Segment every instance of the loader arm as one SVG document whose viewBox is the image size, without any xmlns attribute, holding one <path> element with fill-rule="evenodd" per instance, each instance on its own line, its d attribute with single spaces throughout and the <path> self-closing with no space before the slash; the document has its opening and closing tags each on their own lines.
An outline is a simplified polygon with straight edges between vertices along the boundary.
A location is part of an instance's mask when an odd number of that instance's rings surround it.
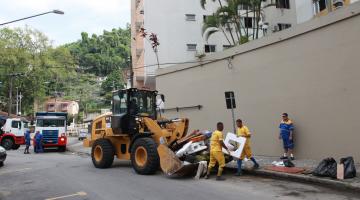
<svg viewBox="0 0 360 200">
<path fill-rule="evenodd" d="M 165 126 L 165 128 L 163 128 L 154 120 L 150 118 L 144 116 L 143 120 L 148 130 L 153 134 L 153 138 L 157 144 L 160 144 L 160 139 L 162 136 L 165 140 L 166 138 L 166 143 L 169 144 L 179 139 L 183 138 L 186 134 L 188 127 L 188 119 L 186 119 L 170 120 Z"/>
</svg>

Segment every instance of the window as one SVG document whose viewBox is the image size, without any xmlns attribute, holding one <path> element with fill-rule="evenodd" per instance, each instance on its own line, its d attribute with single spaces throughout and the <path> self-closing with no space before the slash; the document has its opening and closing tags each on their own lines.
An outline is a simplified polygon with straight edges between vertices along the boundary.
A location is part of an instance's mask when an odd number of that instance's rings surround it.
<svg viewBox="0 0 360 200">
<path fill-rule="evenodd" d="M 187 51 L 196 51 L 196 49 L 197 45 L 195 44 L 187 44 Z"/>
<path fill-rule="evenodd" d="M 14 128 L 19 128 L 20 130 L 21 126 L 21 122 L 19 121 L 12 121 L 11 127 Z"/>
<path fill-rule="evenodd" d="M 184 15 L 186 16 L 186 21 L 195 21 L 196 20 L 195 16 L 196 18 L 195 14 L 188 14 Z"/>
<path fill-rule="evenodd" d="M 326 0 L 320 0 L 318 1 L 319 7 L 319 11 L 321 11 L 325 9 L 326 9 Z"/>
<path fill-rule="evenodd" d="M 36 126 L 41 127 L 64 127 L 65 125 L 65 120 L 59 119 L 37 119 L 37 121 Z"/>
<path fill-rule="evenodd" d="M 290 4 L 289 0 L 276 0 L 276 8 L 289 9 L 290 9 Z"/>
<path fill-rule="evenodd" d="M 250 9 L 248 4 L 240 4 L 239 6 L 239 10 L 249 10 Z"/>
<path fill-rule="evenodd" d="M 68 103 L 62 103 L 61 106 L 62 111 L 63 110 L 67 110 L 68 106 Z"/>
<path fill-rule="evenodd" d="M 216 45 L 205 45 L 205 53 L 215 52 L 216 50 Z"/>
<path fill-rule="evenodd" d="M 48 109 L 54 109 L 55 108 L 55 104 L 48 104 Z"/>
<path fill-rule="evenodd" d="M 233 28 L 231 27 L 226 27 L 226 31 L 231 32 L 233 31 Z"/>
<path fill-rule="evenodd" d="M 144 10 L 140 10 L 140 14 L 144 14 Z"/>
<path fill-rule="evenodd" d="M 229 45 L 223 45 L 223 49 L 225 50 L 231 48 L 233 46 Z"/>
<path fill-rule="evenodd" d="M 279 31 L 286 29 L 291 27 L 291 24 L 283 24 L 279 23 L 278 25 Z"/>
<path fill-rule="evenodd" d="M 127 94 L 125 93 L 120 92 L 120 93 L 115 95 L 113 98 L 113 106 L 114 114 L 122 114 L 127 112 Z"/>
<path fill-rule="evenodd" d="M 252 20 L 253 22 L 252 17 L 244 17 L 244 22 L 245 28 L 252 28 L 253 26 Z"/>
<path fill-rule="evenodd" d="M 205 22 L 207 18 L 207 15 L 203 15 L 203 21 Z"/>
</svg>

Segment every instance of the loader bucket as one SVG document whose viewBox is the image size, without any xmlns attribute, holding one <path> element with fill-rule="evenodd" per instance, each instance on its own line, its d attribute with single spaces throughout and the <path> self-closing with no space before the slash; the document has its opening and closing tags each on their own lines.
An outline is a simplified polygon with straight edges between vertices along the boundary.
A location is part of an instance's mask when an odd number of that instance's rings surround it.
<svg viewBox="0 0 360 200">
<path fill-rule="evenodd" d="M 161 144 L 160 144 L 157 149 L 160 159 L 160 165 L 163 172 L 168 176 L 173 176 L 180 177 L 190 175 L 195 173 L 197 168 L 198 164 L 190 164 L 184 165 L 182 161 L 176 156 L 174 152 L 165 145 Z"/>
</svg>

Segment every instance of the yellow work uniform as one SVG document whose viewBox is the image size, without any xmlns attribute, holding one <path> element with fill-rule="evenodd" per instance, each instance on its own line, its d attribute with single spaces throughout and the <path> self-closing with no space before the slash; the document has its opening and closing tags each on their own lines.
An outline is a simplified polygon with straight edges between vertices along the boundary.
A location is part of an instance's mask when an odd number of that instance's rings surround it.
<svg viewBox="0 0 360 200">
<path fill-rule="evenodd" d="M 249 160 L 252 156 L 252 153 L 250 145 L 250 138 L 251 134 L 248 128 L 249 127 L 243 126 L 242 127 L 237 129 L 237 136 L 240 137 L 245 137 L 246 139 L 246 140 L 243 151 L 240 158 L 242 161 L 246 156 Z"/>
<path fill-rule="evenodd" d="M 220 142 L 223 141 L 223 133 L 220 131 L 214 131 L 212 135 L 210 141 L 210 159 L 208 168 L 209 172 L 216 164 L 216 162 L 218 163 L 219 167 L 218 172 L 218 176 L 221 176 L 223 169 L 224 166 L 225 168 L 225 159 L 224 155 L 222 151 L 222 146 Z"/>
</svg>

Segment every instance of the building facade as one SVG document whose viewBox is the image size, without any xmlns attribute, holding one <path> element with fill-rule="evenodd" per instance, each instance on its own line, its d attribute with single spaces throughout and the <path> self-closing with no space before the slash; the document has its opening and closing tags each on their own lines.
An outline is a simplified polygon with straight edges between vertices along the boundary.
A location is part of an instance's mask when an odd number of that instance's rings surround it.
<svg viewBox="0 0 360 200">
<path fill-rule="evenodd" d="M 68 114 L 73 116 L 79 113 L 79 104 L 75 101 L 70 101 L 58 99 L 52 98 L 48 100 L 47 100 L 44 105 L 44 110 L 47 112 L 67 112 Z"/>
<path fill-rule="evenodd" d="M 189 118 L 190 130 L 214 130 L 218 121 L 224 122 L 225 132 L 232 131 L 232 123 L 231 110 L 226 109 L 225 91 L 233 91 L 236 99 L 235 117 L 243 119 L 253 133 L 251 141 L 255 155 L 280 156 L 282 152 L 281 142 L 278 138 L 279 134 L 278 126 L 281 120 L 281 113 L 288 112 L 295 125 L 295 154 L 297 158 L 320 159 L 328 157 L 338 158 L 352 155 L 356 160 L 360 160 L 359 144 L 360 136 L 357 132 L 360 128 L 358 121 L 360 96 L 360 80 L 358 76 L 360 72 L 358 57 L 360 49 L 360 2 L 338 10 L 329 15 L 306 22 L 294 27 L 230 49 L 226 51 L 213 54 L 203 58 L 216 61 L 204 63 L 191 63 L 173 66 L 164 69 L 158 70 L 156 78 L 158 91 L 166 96 L 164 116 L 168 118 Z"/>
<path fill-rule="evenodd" d="M 208 0 L 205 5 L 205 9 L 201 7 L 200 0 L 132 0 L 131 24 L 132 40 L 131 44 L 132 64 L 134 75 L 134 86 L 139 88 L 144 87 L 152 89 L 156 89 L 155 78 L 156 71 L 159 67 L 164 68 L 176 64 L 187 62 L 197 62 L 204 55 L 225 50 L 231 46 L 224 36 L 222 32 L 218 32 L 210 36 L 206 41 L 202 29 L 205 18 L 213 14 L 219 7 L 219 3 Z M 318 12 L 323 11 L 316 8 L 319 3 L 322 5 L 322 1 L 331 1 L 329 0 L 264 0 L 262 4 L 260 25 L 262 30 L 258 32 L 260 38 L 261 37 L 289 28 L 312 19 Z M 239 11 L 244 26 L 242 32 L 245 28 L 250 36 L 255 30 L 255 21 L 254 13 L 245 6 L 241 5 Z M 156 55 L 152 48 L 150 42 L 142 37 L 140 31 L 143 27 L 146 32 L 157 34 L 160 44 Z M 225 29 L 225 33 L 230 39 L 230 32 L 233 32 L 233 27 L 229 27 Z M 344 5 L 349 3 L 356 0 L 344 0 Z M 222 1 L 225 6 L 227 1 Z"/>
</svg>

